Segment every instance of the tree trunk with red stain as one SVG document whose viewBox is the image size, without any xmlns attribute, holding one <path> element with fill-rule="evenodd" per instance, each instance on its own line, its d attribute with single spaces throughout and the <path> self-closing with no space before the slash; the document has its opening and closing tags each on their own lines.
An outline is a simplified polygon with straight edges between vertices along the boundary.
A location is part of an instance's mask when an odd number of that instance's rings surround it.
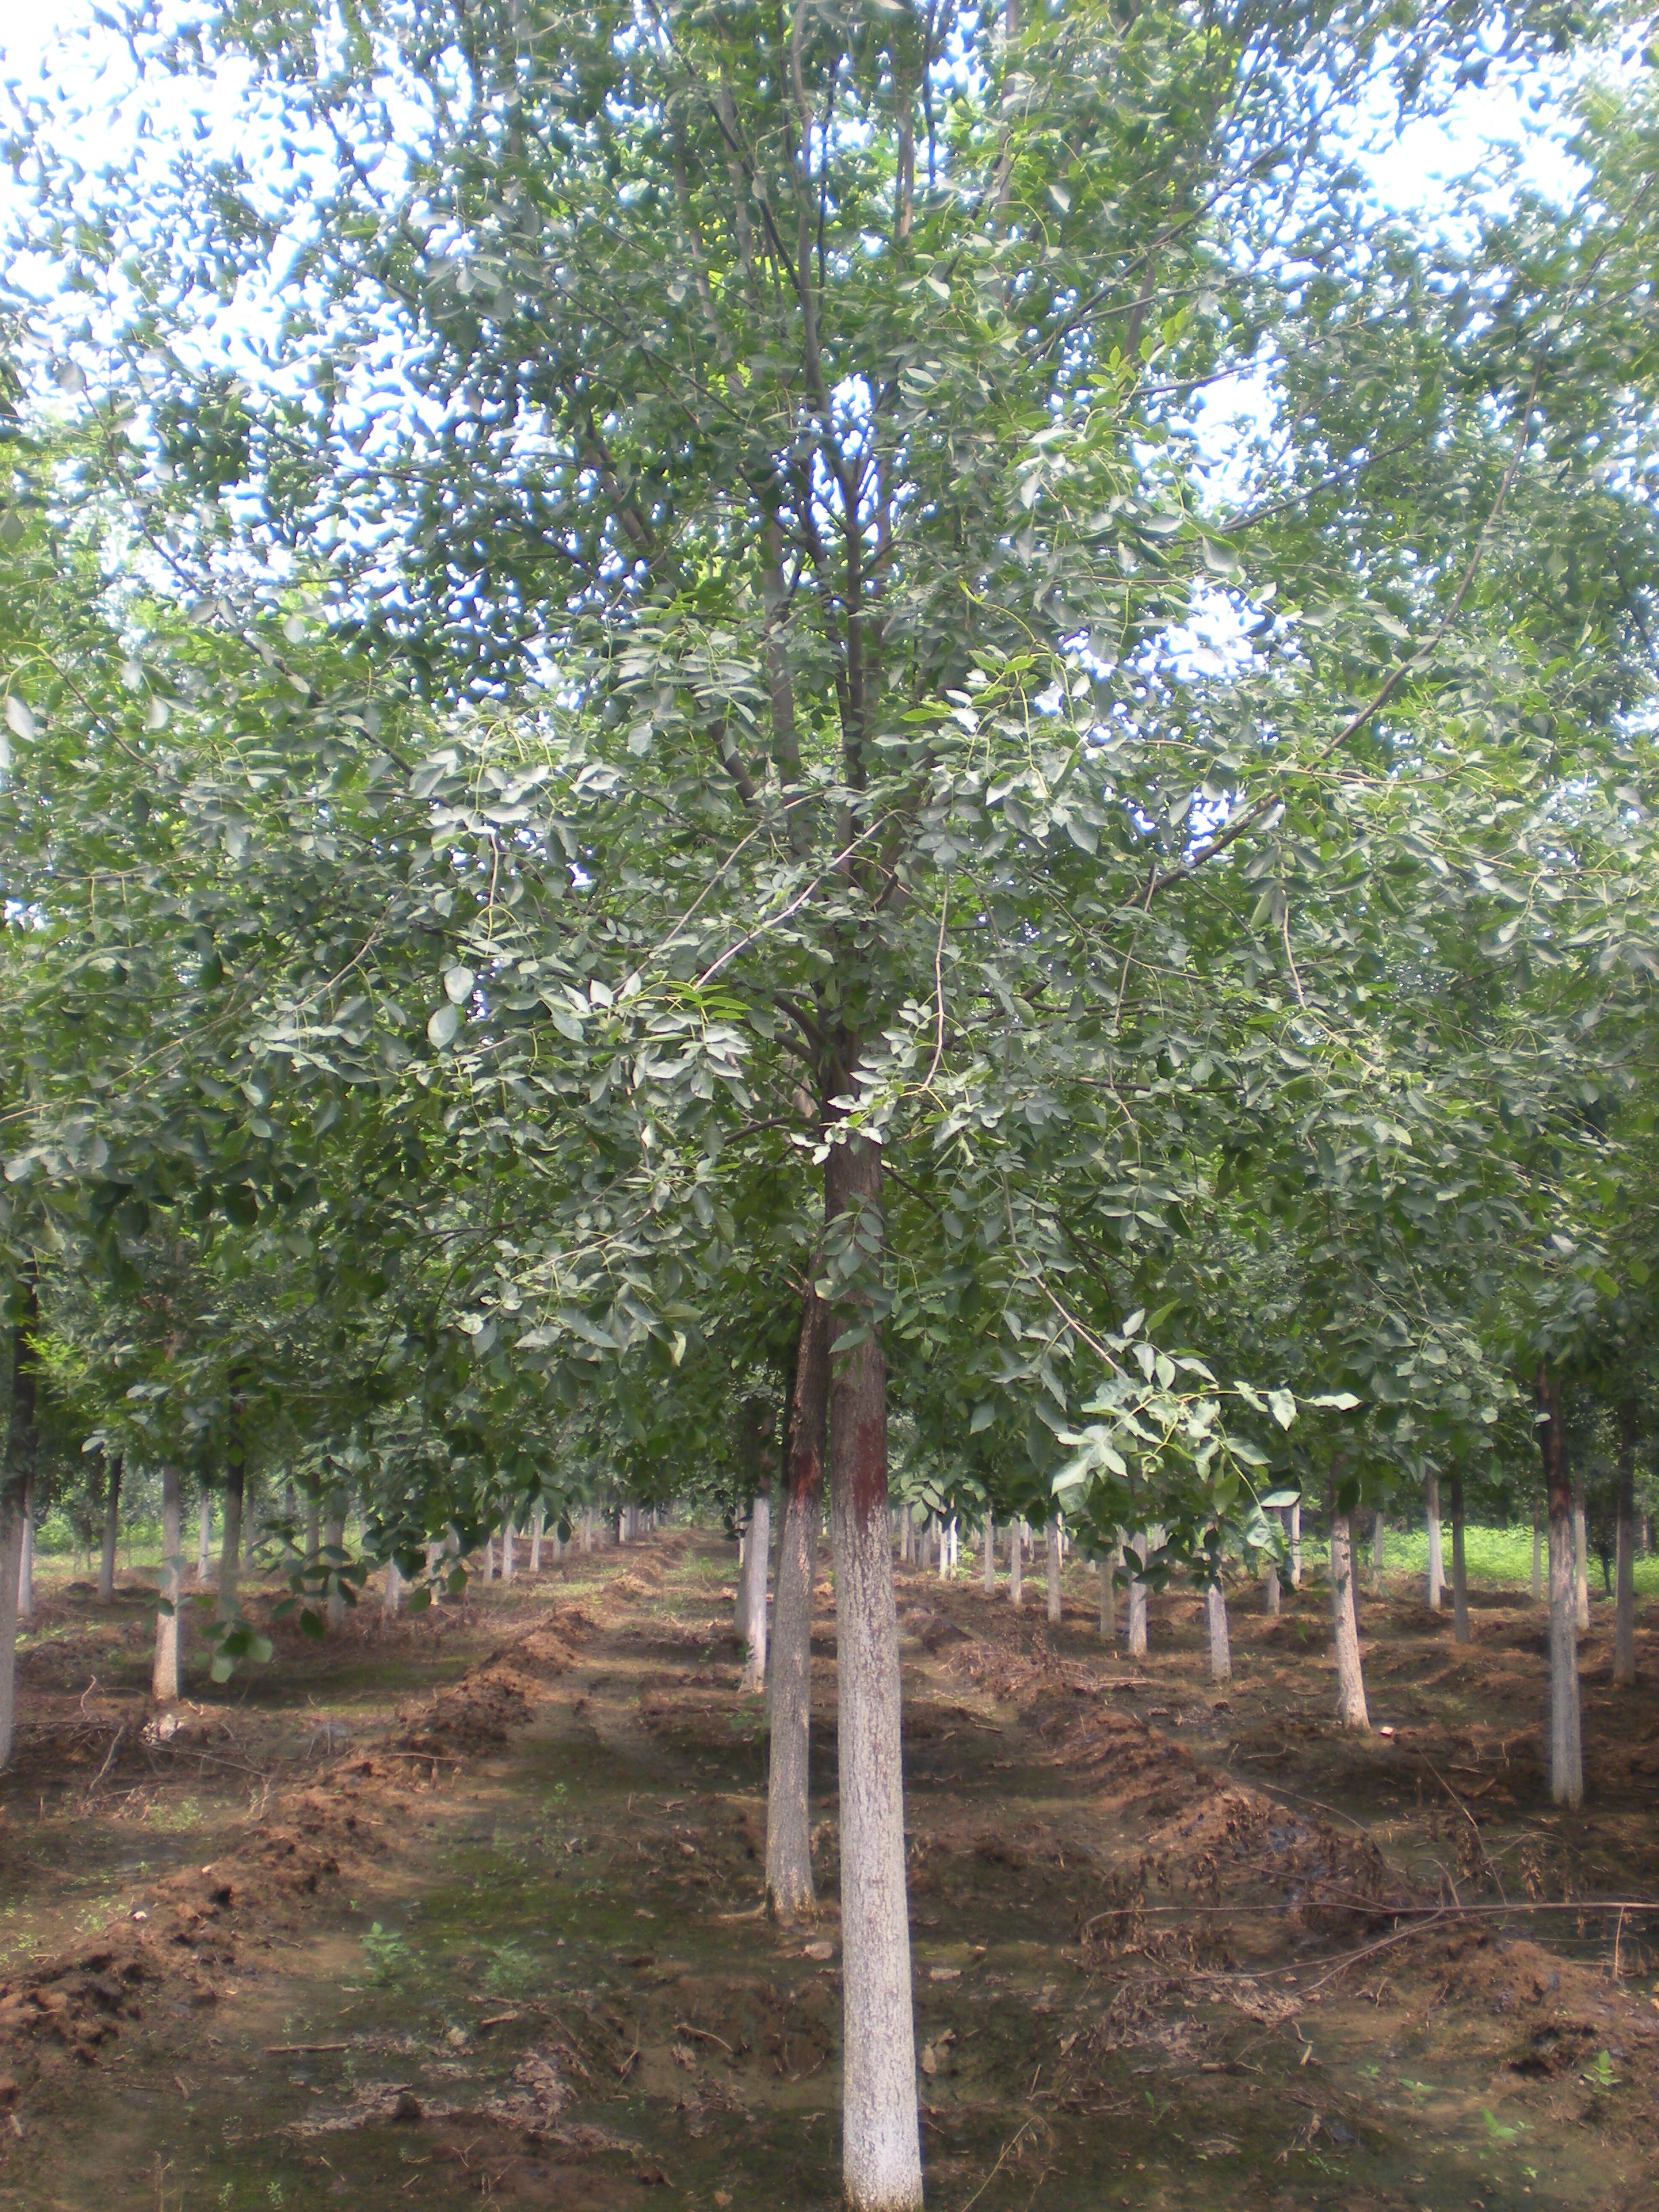
<svg viewBox="0 0 1659 2212">
<path fill-rule="evenodd" d="M 835 1313 L 839 1334 L 863 1336 L 832 1361 L 830 1395 L 830 1462 L 836 1603 L 844 2013 L 842 2178 L 847 2202 L 859 2212 L 915 2212 L 922 2199 L 903 1822 L 900 1667 L 887 1503 L 888 1451 L 884 1356 L 870 1287 L 856 1281 Z M 867 1265 L 874 1269 L 883 1246 L 880 1149 L 860 1136 L 848 1136 L 831 1147 L 825 1171 L 826 1218 L 831 1223 L 853 1216 Z"/>
</svg>

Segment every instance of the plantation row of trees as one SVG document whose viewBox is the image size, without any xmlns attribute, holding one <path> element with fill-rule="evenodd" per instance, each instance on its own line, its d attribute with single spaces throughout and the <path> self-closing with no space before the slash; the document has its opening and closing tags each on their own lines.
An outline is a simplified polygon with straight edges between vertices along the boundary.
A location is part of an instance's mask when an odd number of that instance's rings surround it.
<svg viewBox="0 0 1659 2212">
<path fill-rule="evenodd" d="M 1325 1509 L 1344 1717 L 1364 1720 L 1351 1595 L 1354 1514 L 1537 1474 L 1548 1509 L 1553 1794 L 1582 1796 L 1572 1564 L 1573 1423 L 1612 1424 L 1625 1497 L 1655 1420 L 1655 607 L 1652 80 L 1609 13 L 1465 3 L 963 9 L 941 0 L 769 8 L 224 0 L 179 27 L 139 9 L 125 28 L 146 118 L 197 117 L 91 173 L 53 102 L 21 98 L 12 143 L 34 260 L 14 264 L 0 528 L 0 642 L 8 759 L 0 805 L 0 1233 L 9 1326 L 0 1540 L 0 1728 L 8 1731 L 19 1545 L 47 1431 L 96 1465 L 171 1470 L 163 1542 L 180 1548 L 182 1477 L 222 1491 L 229 1577 L 249 1475 L 362 1510 L 368 1551 L 419 1577 L 433 1540 L 580 1510 L 603 1481 L 641 1503 L 692 1491 L 778 1514 L 768 1880 L 781 1911 L 808 1905 L 806 1643 L 816 1536 L 827 1498 L 837 1593 L 848 2198 L 881 2209 L 920 2203 L 890 1520 L 890 1423 L 902 1420 L 906 1498 L 1067 1526 L 1084 1547 L 1216 1585 L 1226 1559 L 1279 1551 L 1292 1496 Z M 1367 118 L 1431 118 L 1492 71 L 1556 102 L 1585 177 L 1573 205 L 1473 189 L 1436 232 L 1379 205 L 1354 157 Z M 302 1547 L 324 1601 L 353 1574 L 334 1523 Z M 1206 400 L 1245 385 L 1266 395 L 1219 451 Z M 254 1649 L 222 1589 L 227 1660 Z"/>
</svg>

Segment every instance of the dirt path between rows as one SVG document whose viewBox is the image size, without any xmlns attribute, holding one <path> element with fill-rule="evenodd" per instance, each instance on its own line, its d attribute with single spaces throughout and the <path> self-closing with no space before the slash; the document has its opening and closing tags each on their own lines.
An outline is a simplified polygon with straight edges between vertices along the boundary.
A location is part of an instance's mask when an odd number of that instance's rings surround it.
<svg viewBox="0 0 1659 2212">
<path fill-rule="evenodd" d="M 830 2208 L 836 2203 L 840 1953 L 834 1909 L 812 1929 L 777 1930 L 758 1909 L 765 1753 L 763 1705 L 735 1695 L 729 1545 L 673 1533 L 490 1597 L 467 1621 L 357 1630 L 329 1665 L 285 1650 L 260 1694 L 186 1716 L 204 1746 L 228 1726 L 245 1774 L 215 1798 L 198 1764 L 193 1819 L 154 1820 L 176 1741 L 116 1750 L 104 1778 L 43 1788 L 58 1738 L 36 1741 L 0 1820 L 0 1863 L 57 1943 L 0 1987 L 0 2207 L 271 2208 L 323 2197 L 356 2205 Z M 1534 1838 L 1541 1884 L 1561 1857 L 1504 1721 L 1498 1631 L 1446 1709 L 1358 1749 L 1316 1719 L 1322 1660 L 1276 1624 L 1240 1624 L 1238 1680 L 1222 1698 L 1206 1690 L 1178 1606 L 1154 1618 L 1155 1657 L 1136 1667 L 1100 1652 L 1082 1605 L 1058 1633 L 977 1591 L 902 1572 L 908 1830 L 927 2200 L 942 2212 L 1138 2207 L 1571 2208 L 1630 2212 L 1659 2205 L 1646 2154 L 1659 2095 L 1659 2030 L 1639 1916 L 1437 1917 L 1437 1908 L 1502 1902 L 1493 1882 L 1521 1863 L 1504 1821 Z M 52 1919 L 53 1872 L 23 1841 L 29 1796 L 112 1876 L 97 1928 Z M 820 1891 L 836 1886 L 833 1610 L 823 1583 L 815 1652 L 813 1789 Z M 1402 1743 L 1438 1771 L 1456 1729 L 1498 1731 L 1506 1805 L 1471 1812 L 1475 1782 L 1411 1796 Z M 1632 1866 L 1617 1837 L 1638 1810 L 1639 1772 L 1622 1767 L 1601 1831 L 1592 1815 L 1574 1863 Z M 106 1692 L 74 1702 L 73 1608 L 57 1650 L 66 1707 L 125 1730 L 120 1655 L 106 1649 Z M 1371 1608 L 1379 1687 L 1404 1638 Z"/>
</svg>

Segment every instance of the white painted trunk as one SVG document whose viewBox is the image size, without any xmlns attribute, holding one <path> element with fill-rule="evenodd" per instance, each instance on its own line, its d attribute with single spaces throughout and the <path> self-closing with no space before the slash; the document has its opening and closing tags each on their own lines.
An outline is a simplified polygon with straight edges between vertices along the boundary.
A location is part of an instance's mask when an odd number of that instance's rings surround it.
<svg viewBox="0 0 1659 2212">
<path fill-rule="evenodd" d="M 517 1530 L 514 1521 L 510 1517 L 504 1525 L 501 1541 L 501 1581 L 509 1585 L 515 1579 Z"/>
<path fill-rule="evenodd" d="M 531 1546 L 529 1568 L 532 1577 L 539 1574 L 541 1565 L 541 1551 L 544 1529 L 545 1513 L 544 1506 L 538 1504 L 533 1510 L 531 1527 Z"/>
<path fill-rule="evenodd" d="M 1588 1568 L 1588 1547 L 1584 1491 L 1581 1479 L 1575 1481 L 1572 1498 L 1571 1522 L 1573 1553 L 1574 1616 L 1577 1630 L 1581 1633 L 1589 1631 L 1590 1617 Z"/>
<path fill-rule="evenodd" d="M 1579 1683 L 1577 1648 L 1572 1529 L 1568 1515 L 1552 1516 L 1549 1526 L 1550 1786 L 1553 1802 L 1575 1808 L 1582 1803 L 1583 1787 Z"/>
<path fill-rule="evenodd" d="M 1265 1613 L 1270 1617 L 1279 1617 L 1281 1607 L 1280 1579 L 1277 1561 L 1270 1558 L 1266 1564 L 1263 1579 L 1263 1598 Z"/>
<path fill-rule="evenodd" d="M 492 1584 L 495 1577 L 496 1561 L 494 1535 L 493 1532 L 485 1537 L 483 1547 L 480 1580 L 485 1586 Z"/>
<path fill-rule="evenodd" d="M 1062 1619 L 1062 1565 L 1060 1547 L 1060 1531 L 1058 1518 L 1051 1516 L 1046 1525 L 1047 1558 L 1046 1591 L 1048 1620 L 1052 1624 L 1058 1624 Z"/>
<path fill-rule="evenodd" d="M 195 1586 L 199 1592 L 210 1586 L 212 1572 L 212 1504 L 210 1493 L 204 1492 L 198 1502 L 195 1576 Z"/>
<path fill-rule="evenodd" d="M 1210 1585 L 1206 1593 L 1210 1674 L 1212 1680 L 1224 1682 L 1231 1680 L 1232 1671 L 1227 1615 L 1224 1595 L 1218 1586 Z"/>
<path fill-rule="evenodd" d="M 217 1615 L 222 1621 L 234 1619 L 237 1613 L 240 1562 L 242 1494 L 234 1483 L 228 1484 L 225 1494 L 219 1565 Z"/>
<path fill-rule="evenodd" d="M 1455 1644 L 1467 1645 L 1470 1641 L 1470 1625 L 1468 1598 L 1467 1566 L 1464 1516 L 1461 1476 L 1454 1480 L 1452 1504 L 1452 1580 Z"/>
<path fill-rule="evenodd" d="M 183 1534 L 179 1477 L 177 1469 L 168 1466 L 162 1469 L 161 1501 L 161 1534 L 163 1559 L 157 1595 L 170 1606 L 171 1612 L 156 1615 L 151 1694 L 159 1705 L 176 1702 L 180 1693 L 180 1654 Z"/>
<path fill-rule="evenodd" d="M 1438 1474 L 1430 1473 L 1426 1482 L 1426 1513 L 1428 1543 L 1427 1601 L 1431 1609 L 1437 1612 L 1441 1609 L 1444 1577 Z"/>
<path fill-rule="evenodd" d="M 766 1886 L 770 1911 L 784 1921 L 814 1911 L 816 1903 L 811 1856 L 809 1782 L 812 1587 L 819 1534 L 820 1500 L 816 1488 L 807 1498 L 791 1494 L 786 1502 L 778 1553 L 770 1669 L 770 1734 L 767 1809 Z"/>
<path fill-rule="evenodd" d="M 10 1765 L 15 1727 L 15 1653 L 18 1618 L 17 1604 L 24 1517 L 15 1492 L 0 1498 L 0 1768 Z"/>
<path fill-rule="evenodd" d="M 994 1593 L 995 1586 L 995 1523 L 994 1512 L 988 1510 L 984 1516 L 982 1539 L 981 1577 L 983 1589 L 987 1594 Z"/>
<path fill-rule="evenodd" d="M 764 1690 L 767 1668 L 768 1623 L 768 1577 L 770 1546 L 770 1494 L 761 1491 L 753 1501 L 744 1566 L 746 1635 L 746 1656 L 742 1685 L 744 1692 L 757 1694 Z"/>
<path fill-rule="evenodd" d="M 858 2212 L 918 2212 L 922 2202 L 902 1785 L 901 1690 L 896 1620 L 884 1506 L 858 1510 L 849 1482 L 836 1483 L 832 1513 L 836 1589 L 844 2016 L 842 2176 L 847 2203 Z"/>
<path fill-rule="evenodd" d="M 395 1620 L 399 1614 L 402 1602 L 403 1578 L 395 1559 L 389 1559 L 385 1566 L 382 1600 L 382 1617 L 388 1620 Z"/>
<path fill-rule="evenodd" d="M 1299 1500 L 1288 1508 L 1290 1543 L 1291 1583 L 1292 1589 L 1300 1589 L 1303 1575 L 1303 1561 L 1301 1515 L 1301 1507 Z"/>
<path fill-rule="evenodd" d="M 118 1454 L 111 1460 L 107 1472 L 106 1500 L 98 1583 L 99 1599 L 104 1604 L 113 1601 L 117 1543 L 118 1539 L 120 1489 L 123 1474 L 123 1462 Z"/>
<path fill-rule="evenodd" d="M 1348 1515 L 1332 1510 L 1330 1533 L 1330 1577 L 1336 1649 L 1339 1716 L 1344 1726 L 1362 1731 L 1370 1728 L 1359 1648 L 1354 1595 L 1351 1522 Z"/>
<path fill-rule="evenodd" d="M 1380 1589 L 1382 1580 L 1385 1560 L 1385 1522 L 1380 1509 L 1373 1516 L 1372 1543 L 1372 1569 L 1375 1585 Z"/>
<path fill-rule="evenodd" d="M 343 1509 L 337 1508 L 327 1514 L 324 1525 L 324 1547 L 331 1555 L 329 1565 L 331 1579 L 325 1609 L 327 1625 L 332 1631 L 343 1628 L 347 1609 L 346 1600 L 337 1579 L 344 1540 L 344 1514 Z"/>
<path fill-rule="evenodd" d="M 32 1620 L 34 1613 L 34 1579 L 35 1486 L 32 1480 L 26 1489 L 17 1577 L 17 1608 L 19 1618 L 23 1620 Z"/>
<path fill-rule="evenodd" d="M 1147 1649 L 1147 1584 L 1137 1578 L 1131 1578 L 1128 1588 L 1128 1617 L 1127 1646 L 1128 1656 L 1145 1657 Z"/>
<path fill-rule="evenodd" d="M 1011 1602 L 1016 1608 L 1023 1607 L 1023 1548 L 1020 1533 L 1021 1524 L 1017 1522 L 1011 1534 L 1008 1583 L 1008 1595 Z"/>
</svg>

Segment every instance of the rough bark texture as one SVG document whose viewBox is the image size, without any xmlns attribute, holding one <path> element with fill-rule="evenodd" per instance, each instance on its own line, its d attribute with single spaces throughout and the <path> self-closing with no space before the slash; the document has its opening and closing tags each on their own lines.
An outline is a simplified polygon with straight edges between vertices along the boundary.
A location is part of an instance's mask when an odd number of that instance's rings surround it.
<svg viewBox="0 0 1659 2212">
<path fill-rule="evenodd" d="M 502 1533 L 501 1575 L 503 1583 L 511 1584 L 515 1578 L 517 1530 L 514 1521 L 510 1517 L 505 1523 Z"/>
<path fill-rule="evenodd" d="M 157 1593 L 171 1609 L 156 1614 L 151 1695 L 159 1705 L 176 1702 L 180 1693 L 180 1646 L 182 1620 L 182 1555 L 183 1529 L 180 1479 L 177 1469 L 168 1465 L 161 1472 L 161 1533 L 163 1561 Z"/>
<path fill-rule="evenodd" d="M 12 1382 L 5 1442 L 3 1478 L 0 1482 L 0 1768 L 10 1762 L 15 1730 L 15 1651 L 20 1573 L 24 1529 L 24 1498 L 35 1474 L 39 1452 L 37 1417 L 38 1357 L 34 1339 L 39 1322 L 38 1296 L 33 1268 L 26 1266 L 18 1292 L 21 1310 L 11 1331 Z"/>
<path fill-rule="evenodd" d="M 1213 1681 L 1224 1682 L 1231 1680 L 1231 1668 L 1230 1638 L 1224 1595 L 1219 1586 L 1212 1584 L 1206 1592 L 1210 1676 Z"/>
<path fill-rule="evenodd" d="M 981 1576 L 983 1589 L 987 1594 L 994 1593 L 995 1585 L 995 1523 L 994 1512 L 988 1510 L 984 1516 L 982 1539 Z"/>
<path fill-rule="evenodd" d="M 804 1294 L 789 1409 L 784 1510 L 778 1551 L 770 1684 L 770 1725 L 765 1883 L 769 1909 L 783 1921 L 814 1911 L 816 1904 L 811 1856 L 809 1782 L 811 1609 L 818 1541 L 830 1383 L 830 1313 L 809 1284 Z"/>
<path fill-rule="evenodd" d="M 1299 1588 L 1302 1581 L 1303 1565 L 1301 1519 L 1301 1507 L 1299 1500 L 1288 1508 L 1291 1588 Z"/>
<path fill-rule="evenodd" d="M 903 1821 L 900 1663 L 888 1525 L 885 1369 L 879 1334 L 866 1301 L 850 1301 L 836 1316 L 838 1324 L 870 1332 L 833 1367 L 830 1402 L 830 1470 L 836 1593 L 843 1989 L 843 2185 L 848 2203 L 858 2212 L 918 2212 L 922 2198 Z M 827 1218 L 856 1215 L 864 1250 L 880 1249 L 880 1151 L 857 1137 L 831 1148 L 825 1176 Z"/>
<path fill-rule="evenodd" d="M 1426 1514 L 1428 1542 L 1427 1600 L 1430 1608 L 1437 1612 L 1441 1609 L 1444 1577 L 1438 1475 L 1430 1472 L 1426 1483 Z"/>
<path fill-rule="evenodd" d="M 108 1603 L 113 1599 L 116 1557 L 119 1528 L 119 1506 L 124 1464 L 122 1455 L 115 1454 L 108 1462 L 98 1584 L 100 1601 Z"/>
<path fill-rule="evenodd" d="M 1330 1576 L 1337 1660 L 1339 1716 L 1344 1726 L 1358 1729 L 1369 1729 L 1369 1718 L 1362 1670 L 1354 1597 L 1351 1519 L 1348 1514 L 1338 1511 L 1333 1504 L 1330 1530 Z"/>
<path fill-rule="evenodd" d="M 1380 1510 L 1373 1514 L 1372 1546 L 1372 1569 L 1374 1586 L 1381 1589 L 1385 1561 L 1385 1541 L 1386 1533 L 1384 1517 Z"/>
<path fill-rule="evenodd" d="M 1270 1558 L 1265 1567 L 1263 1583 L 1263 1601 L 1265 1612 L 1270 1617 L 1278 1617 L 1280 1612 L 1281 1601 L 1280 1580 L 1277 1562 Z"/>
<path fill-rule="evenodd" d="M 1589 1626 L 1587 1520 L 1584 1480 L 1581 1473 L 1573 1478 L 1571 1500 L 1571 1528 L 1573 1562 L 1574 1619 L 1577 1632 L 1586 1632 Z"/>
<path fill-rule="evenodd" d="M 1543 1543 L 1544 1516 L 1540 1512 L 1539 1503 L 1535 1498 L 1533 1506 L 1533 1542 L 1531 1578 L 1531 1595 L 1534 1601 L 1539 1601 L 1542 1596 L 1541 1556 Z"/>
<path fill-rule="evenodd" d="M 1050 1516 L 1046 1525 L 1047 1554 L 1046 1597 L 1048 1620 L 1052 1624 L 1060 1622 L 1062 1617 L 1062 1609 L 1060 1529 L 1057 1517 Z"/>
<path fill-rule="evenodd" d="M 395 1620 L 400 1612 L 402 1601 L 403 1578 L 395 1559 L 387 1560 L 385 1567 L 382 1601 L 382 1617 L 388 1620 Z"/>
<path fill-rule="evenodd" d="M 544 1507 L 538 1504 L 533 1510 L 531 1528 L 531 1544 L 529 1570 L 532 1577 L 539 1573 L 541 1565 L 541 1553 L 545 1519 Z"/>
<path fill-rule="evenodd" d="M 1633 1686 L 1637 1678 L 1636 1662 L 1633 1571 L 1636 1529 L 1635 1523 L 1634 1475 L 1638 1414 L 1635 1401 L 1627 1400 L 1620 1406 L 1616 1516 L 1615 1616 L 1613 1680 L 1616 1686 Z"/>
<path fill-rule="evenodd" d="M 1020 1524 L 1017 1520 L 1011 1528 L 1009 1554 L 1008 1595 L 1011 1602 L 1016 1608 L 1023 1607 L 1023 1549 Z"/>
<path fill-rule="evenodd" d="M 1465 1520 L 1463 1482 L 1461 1472 L 1452 1478 L 1450 1491 L 1452 1531 L 1452 1577 L 1455 1643 L 1466 1645 L 1470 1640 L 1465 1541 Z"/>
<path fill-rule="evenodd" d="M 1535 1382 L 1538 1432 L 1543 1460 L 1549 1531 L 1549 1650 L 1550 1668 L 1549 1767 L 1552 1797 L 1555 1802 L 1577 1808 L 1583 1801 L 1583 1771 L 1580 1701 L 1574 1613 L 1571 1485 L 1559 1380 L 1540 1360 Z"/>
</svg>

